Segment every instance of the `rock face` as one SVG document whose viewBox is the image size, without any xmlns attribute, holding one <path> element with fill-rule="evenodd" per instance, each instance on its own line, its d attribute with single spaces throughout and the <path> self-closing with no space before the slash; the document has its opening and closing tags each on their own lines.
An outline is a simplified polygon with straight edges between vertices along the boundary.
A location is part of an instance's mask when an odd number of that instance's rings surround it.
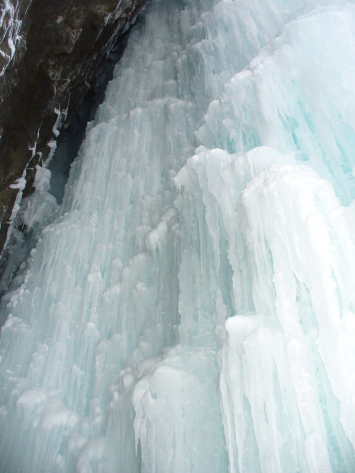
<svg viewBox="0 0 355 473">
<path fill-rule="evenodd" d="M 147 0 L 0 0 L 0 202 L 0 252 L 3 248 L 7 235 L 11 216 L 19 188 L 23 187 L 23 195 L 29 194 L 34 180 L 34 170 L 39 161 L 47 158 L 53 147 L 61 126 L 69 123 L 87 91 L 95 80 L 97 74 L 111 51 Z"/>
</svg>

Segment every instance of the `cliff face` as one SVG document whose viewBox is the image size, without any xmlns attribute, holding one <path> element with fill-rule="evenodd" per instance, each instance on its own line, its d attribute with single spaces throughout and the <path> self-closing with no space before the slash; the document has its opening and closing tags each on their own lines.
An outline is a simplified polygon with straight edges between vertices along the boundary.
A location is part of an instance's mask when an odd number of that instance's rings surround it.
<svg viewBox="0 0 355 473">
<path fill-rule="evenodd" d="M 69 123 L 87 91 L 95 80 L 96 76 L 112 49 L 147 0 L 0 0 L 0 117 L 0 252 L 5 243 L 15 200 L 20 188 L 23 187 L 23 196 L 27 195 L 31 190 L 34 179 L 35 166 L 41 160 L 45 160 L 53 148 L 59 127 Z M 23 176 L 26 181 L 17 181 Z"/>
</svg>

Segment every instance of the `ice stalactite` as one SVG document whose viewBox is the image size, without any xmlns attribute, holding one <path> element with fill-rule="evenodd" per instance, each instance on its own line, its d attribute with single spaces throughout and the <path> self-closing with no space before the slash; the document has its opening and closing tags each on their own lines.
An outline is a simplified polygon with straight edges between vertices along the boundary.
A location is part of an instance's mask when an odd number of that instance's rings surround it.
<svg viewBox="0 0 355 473">
<path fill-rule="evenodd" d="M 352 90 L 355 76 L 355 9 L 353 2 L 333 1 L 153 0 L 132 32 L 127 48 L 94 121 L 89 126 L 79 154 L 72 167 L 59 217 L 45 228 L 17 282 L 2 303 L 3 314 L 9 314 L 1 334 L 1 383 L 0 464 L 3 471 L 43 472 L 202 473 L 352 473 L 355 469 L 354 445 L 355 271 L 354 165 L 355 107 Z"/>
</svg>

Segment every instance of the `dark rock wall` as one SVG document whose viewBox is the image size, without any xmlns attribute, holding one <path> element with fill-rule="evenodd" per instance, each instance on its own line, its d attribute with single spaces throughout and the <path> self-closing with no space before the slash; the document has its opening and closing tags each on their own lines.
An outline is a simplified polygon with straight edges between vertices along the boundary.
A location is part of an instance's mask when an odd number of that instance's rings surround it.
<svg viewBox="0 0 355 473">
<path fill-rule="evenodd" d="M 87 91 L 97 79 L 97 74 L 101 69 L 112 48 L 117 45 L 124 32 L 147 0 L 0 0 L 0 8 L 4 14 L 0 18 L 0 223 L 0 252 L 6 240 L 9 221 L 18 190 L 11 187 L 26 169 L 26 186 L 24 190 L 24 197 L 30 193 L 34 179 L 34 170 L 39 161 L 47 158 L 51 150 L 48 143 L 55 140 L 58 133 L 55 126 L 59 114 L 61 125 L 69 123 Z M 16 46 L 15 54 L 12 45 Z M 35 154 L 30 148 L 35 149 Z"/>
</svg>

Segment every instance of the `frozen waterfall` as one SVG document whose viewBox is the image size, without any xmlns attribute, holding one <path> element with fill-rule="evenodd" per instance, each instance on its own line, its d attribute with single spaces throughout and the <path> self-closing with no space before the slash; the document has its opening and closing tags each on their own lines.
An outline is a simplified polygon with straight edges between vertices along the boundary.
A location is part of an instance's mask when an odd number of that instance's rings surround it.
<svg viewBox="0 0 355 473">
<path fill-rule="evenodd" d="M 64 200 L 52 223 L 43 228 L 38 244 L 16 278 L 0 309 L 5 320 L 0 343 L 0 469 L 1 473 L 355 473 L 355 461 L 355 43 L 355 1 L 310 0 L 153 0 L 132 32 L 129 43 L 94 121 L 90 124 L 67 184 Z M 49 170 L 40 169 L 34 201 L 49 202 Z"/>
</svg>

